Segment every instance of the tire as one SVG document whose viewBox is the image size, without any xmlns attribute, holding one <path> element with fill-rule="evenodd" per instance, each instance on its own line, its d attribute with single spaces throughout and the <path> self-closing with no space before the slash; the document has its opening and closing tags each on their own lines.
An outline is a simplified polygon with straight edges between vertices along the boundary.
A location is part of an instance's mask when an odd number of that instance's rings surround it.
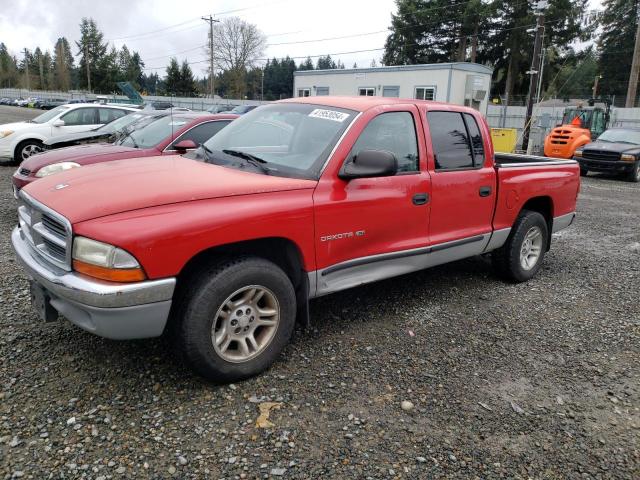
<svg viewBox="0 0 640 480">
<path fill-rule="evenodd" d="M 548 244 L 548 226 L 544 216 L 537 212 L 527 210 L 523 210 L 518 217 L 505 245 L 492 254 L 493 264 L 498 274 L 505 279 L 516 283 L 525 282 L 532 278 L 541 267 Z"/>
<path fill-rule="evenodd" d="M 44 150 L 42 142 L 33 139 L 31 140 L 26 140 L 19 143 L 16 148 L 14 154 L 14 163 L 19 164 L 31 156 Z"/>
<path fill-rule="evenodd" d="M 640 182 L 640 160 L 636 160 L 634 167 L 627 175 L 627 180 L 631 182 L 636 183 Z"/>
<path fill-rule="evenodd" d="M 580 170 L 580 176 L 585 177 L 588 175 L 589 171 L 588 169 L 584 168 L 581 165 Z"/>
<path fill-rule="evenodd" d="M 254 376 L 269 368 L 290 340 L 295 325 L 296 309 L 296 298 L 293 285 L 285 273 L 275 263 L 256 257 L 242 257 L 202 268 L 191 275 L 188 288 L 178 300 L 178 307 L 174 318 L 178 348 L 188 365 L 200 375 L 217 383 L 234 382 Z M 235 304 L 230 308 L 231 303 L 243 301 L 241 305 Z"/>
</svg>

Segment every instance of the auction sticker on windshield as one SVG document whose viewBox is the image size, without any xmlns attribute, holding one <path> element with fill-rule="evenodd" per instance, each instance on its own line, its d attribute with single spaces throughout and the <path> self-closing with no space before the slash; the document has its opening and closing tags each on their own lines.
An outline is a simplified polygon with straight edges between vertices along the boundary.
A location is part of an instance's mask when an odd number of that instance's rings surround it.
<svg viewBox="0 0 640 480">
<path fill-rule="evenodd" d="M 337 111 L 322 109 L 315 109 L 307 116 L 315 118 L 320 118 L 335 121 L 341 123 L 349 117 L 349 114 Z"/>
</svg>

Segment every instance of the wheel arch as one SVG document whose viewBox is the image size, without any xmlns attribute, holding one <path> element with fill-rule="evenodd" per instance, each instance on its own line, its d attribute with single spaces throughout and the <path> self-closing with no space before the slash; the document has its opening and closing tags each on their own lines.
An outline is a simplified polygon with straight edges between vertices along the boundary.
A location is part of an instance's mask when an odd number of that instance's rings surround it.
<svg viewBox="0 0 640 480">
<path fill-rule="evenodd" d="M 547 251 L 550 249 L 553 225 L 554 209 L 553 199 L 548 196 L 537 196 L 529 199 L 524 203 L 519 213 L 519 215 L 525 210 L 538 212 L 545 218 L 547 225 L 548 232 L 547 241 Z"/>
<path fill-rule="evenodd" d="M 177 277 L 177 286 L 178 292 L 189 284 L 188 279 L 199 271 L 205 265 L 209 265 L 223 259 L 238 256 L 254 256 L 266 259 L 272 262 L 282 269 L 291 281 L 296 292 L 298 307 L 298 320 L 308 325 L 309 280 L 304 267 L 304 258 L 301 250 L 295 242 L 287 238 L 281 237 L 266 237 L 216 246 L 201 251 L 193 256 L 183 267 Z"/>
</svg>

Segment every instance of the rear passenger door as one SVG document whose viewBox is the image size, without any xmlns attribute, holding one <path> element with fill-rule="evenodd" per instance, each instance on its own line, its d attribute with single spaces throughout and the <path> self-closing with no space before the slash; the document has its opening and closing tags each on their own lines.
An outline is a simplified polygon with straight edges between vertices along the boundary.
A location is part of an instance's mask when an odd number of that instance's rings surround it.
<svg viewBox="0 0 640 480">
<path fill-rule="evenodd" d="M 429 157 L 432 185 L 432 194 L 430 228 L 430 244 L 435 245 L 453 241 L 462 244 L 466 242 L 484 250 L 482 244 L 486 235 L 492 231 L 492 222 L 496 196 L 496 173 L 488 154 L 489 149 L 480 130 L 484 124 L 472 114 L 455 111 L 427 111 L 427 139 L 431 144 Z"/>
</svg>

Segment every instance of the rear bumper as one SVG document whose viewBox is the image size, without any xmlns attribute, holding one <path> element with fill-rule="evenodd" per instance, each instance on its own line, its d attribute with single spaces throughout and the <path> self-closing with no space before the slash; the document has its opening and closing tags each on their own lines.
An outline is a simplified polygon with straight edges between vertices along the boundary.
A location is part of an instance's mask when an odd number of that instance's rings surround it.
<svg viewBox="0 0 640 480">
<path fill-rule="evenodd" d="M 635 162 L 617 161 L 594 160 L 581 158 L 576 158 L 582 168 L 592 171 L 603 172 L 616 172 L 623 173 L 632 171 L 635 166 Z"/>
<path fill-rule="evenodd" d="M 125 284 L 115 284 L 91 279 L 73 272 L 64 271 L 45 263 L 40 257 L 22 237 L 20 230 L 17 226 L 13 231 L 11 237 L 14 250 L 18 259 L 31 279 L 42 287 L 50 298 L 51 305 L 71 322 L 83 329 L 100 336 L 113 339 L 136 339 L 160 336 L 164 330 L 170 311 L 176 280 L 172 278 Z"/>
</svg>

